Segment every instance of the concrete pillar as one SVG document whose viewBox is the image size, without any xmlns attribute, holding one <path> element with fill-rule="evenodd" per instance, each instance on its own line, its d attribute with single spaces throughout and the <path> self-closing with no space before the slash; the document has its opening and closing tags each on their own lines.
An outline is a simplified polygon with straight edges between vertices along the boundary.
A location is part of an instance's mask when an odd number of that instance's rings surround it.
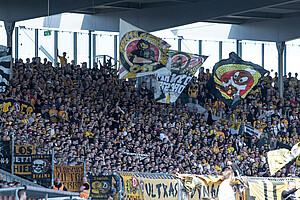
<svg viewBox="0 0 300 200">
<path fill-rule="evenodd" d="M 6 29 L 7 41 L 7 47 L 9 47 L 11 52 L 9 53 L 12 53 L 12 36 L 15 25 L 15 22 L 10 22 L 4 21 L 5 29 Z M 12 61 L 11 59 L 10 69 L 10 73 L 11 71 L 9 78 L 11 80 L 13 76 L 13 72 Z"/>
<path fill-rule="evenodd" d="M 7 45 L 8 47 L 12 47 L 12 36 L 15 24 L 15 22 L 10 22 L 4 21 L 5 29 L 6 29 L 7 41 Z"/>
<path fill-rule="evenodd" d="M 285 46 L 285 42 L 276 42 L 276 46 L 278 51 L 278 83 L 279 93 L 280 97 L 283 97 L 283 54 Z"/>
<path fill-rule="evenodd" d="M 222 60 L 222 41 L 219 41 L 219 61 Z"/>
</svg>

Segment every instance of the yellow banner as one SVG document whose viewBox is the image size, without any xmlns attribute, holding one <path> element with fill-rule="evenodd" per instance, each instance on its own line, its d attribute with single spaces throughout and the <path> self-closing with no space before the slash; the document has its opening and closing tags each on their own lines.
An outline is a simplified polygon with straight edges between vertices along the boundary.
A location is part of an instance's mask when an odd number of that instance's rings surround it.
<svg viewBox="0 0 300 200">
<path fill-rule="evenodd" d="M 140 180 L 142 187 L 141 187 L 144 199 L 145 200 L 177 200 L 178 198 L 179 189 L 178 184 L 178 180 L 174 179 L 156 179 L 144 178 L 140 178 Z"/>
<path fill-rule="evenodd" d="M 61 181 L 68 190 L 69 191 L 78 192 L 82 184 L 82 180 L 84 175 L 84 169 L 83 165 L 77 166 L 63 166 L 55 165 L 54 168 L 54 177 L 56 178 L 60 178 Z"/>
<path fill-rule="evenodd" d="M 123 181 L 125 192 L 127 195 L 127 199 L 130 200 L 138 200 L 142 199 L 140 185 L 139 179 L 136 178 L 133 173 L 120 173 L 121 177 L 122 177 L 124 182 Z"/>
<path fill-rule="evenodd" d="M 287 189 L 288 181 L 286 180 L 279 180 L 281 179 L 275 180 L 271 180 L 263 179 L 265 180 L 253 179 L 249 179 L 245 178 L 247 181 L 249 188 L 249 194 L 250 199 L 264 199 L 277 200 L 281 199 L 281 193 L 285 190 Z M 294 179 L 296 183 L 296 188 L 300 188 L 300 180 L 298 179 Z M 300 197 L 300 192 L 299 189 L 296 193 L 296 196 Z"/>
</svg>

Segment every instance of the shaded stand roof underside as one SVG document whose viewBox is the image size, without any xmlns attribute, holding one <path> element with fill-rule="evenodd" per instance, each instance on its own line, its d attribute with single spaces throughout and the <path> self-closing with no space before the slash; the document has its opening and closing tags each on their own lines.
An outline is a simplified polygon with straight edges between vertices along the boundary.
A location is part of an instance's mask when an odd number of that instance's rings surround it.
<svg viewBox="0 0 300 200">
<path fill-rule="evenodd" d="M 0 0 L 0 20 L 12 22 L 67 12 L 89 14 L 85 18 L 82 25 L 82 29 L 110 31 L 118 31 L 119 21 L 119 17 L 147 31 L 154 31 L 197 22 L 206 22 L 225 23 L 239 25 L 252 24 L 252 28 L 258 23 L 266 21 L 278 21 L 300 17 L 300 0 L 201 0 L 65 0 L 62 2 L 58 0 L 10 0 L 8 1 Z"/>
</svg>

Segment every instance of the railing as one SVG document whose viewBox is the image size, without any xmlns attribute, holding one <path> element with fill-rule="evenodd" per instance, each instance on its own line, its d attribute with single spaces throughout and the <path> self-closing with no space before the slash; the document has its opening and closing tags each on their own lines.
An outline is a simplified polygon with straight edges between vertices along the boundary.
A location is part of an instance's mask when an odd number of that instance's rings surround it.
<svg viewBox="0 0 300 200">
<path fill-rule="evenodd" d="M 57 199 L 61 200 L 64 199 L 72 199 L 83 200 L 84 198 L 79 197 L 79 193 L 75 192 L 62 191 L 44 188 L 28 186 L 26 190 L 27 198 L 34 199 L 54 199 L 52 200 Z M 14 199 L 19 200 L 18 196 L 17 195 L 18 190 L 23 189 L 25 188 L 23 187 L 17 187 L 15 188 L 1 188 L 0 191 L 0 197 L 5 197 L 3 196 L 10 197 L 8 198 L 14 197 Z"/>
<path fill-rule="evenodd" d="M 22 185 L 37 187 L 41 188 L 43 187 L 39 185 L 27 180 L 12 174 L 1 169 L 0 170 L 0 174 L 4 175 L 3 176 L 3 180 L 8 182 L 12 182 L 15 181 L 20 182 L 21 186 Z"/>
</svg>

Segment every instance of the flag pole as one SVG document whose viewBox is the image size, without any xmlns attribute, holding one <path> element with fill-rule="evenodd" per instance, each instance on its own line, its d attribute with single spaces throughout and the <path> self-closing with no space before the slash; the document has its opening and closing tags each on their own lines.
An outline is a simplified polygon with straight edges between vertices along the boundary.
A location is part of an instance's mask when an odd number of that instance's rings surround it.
<svg viewBox="0 0 300 200">
<path fill-rule="evenodd" d="M 54 148 L 52 148 L 52 160 L 51 158 L 52 166 L 51 181 L 51 186 L 50 187 L 54 185 Z"/>
<path fill-rule="evenodd" d="M 11 141 L 11 150 L 12 154 L 10 155 L 12 155 L 11 160 L 11 172 L 13 176 L 14 174 L 14 132 L 12 132 Z"/>
</svg>

